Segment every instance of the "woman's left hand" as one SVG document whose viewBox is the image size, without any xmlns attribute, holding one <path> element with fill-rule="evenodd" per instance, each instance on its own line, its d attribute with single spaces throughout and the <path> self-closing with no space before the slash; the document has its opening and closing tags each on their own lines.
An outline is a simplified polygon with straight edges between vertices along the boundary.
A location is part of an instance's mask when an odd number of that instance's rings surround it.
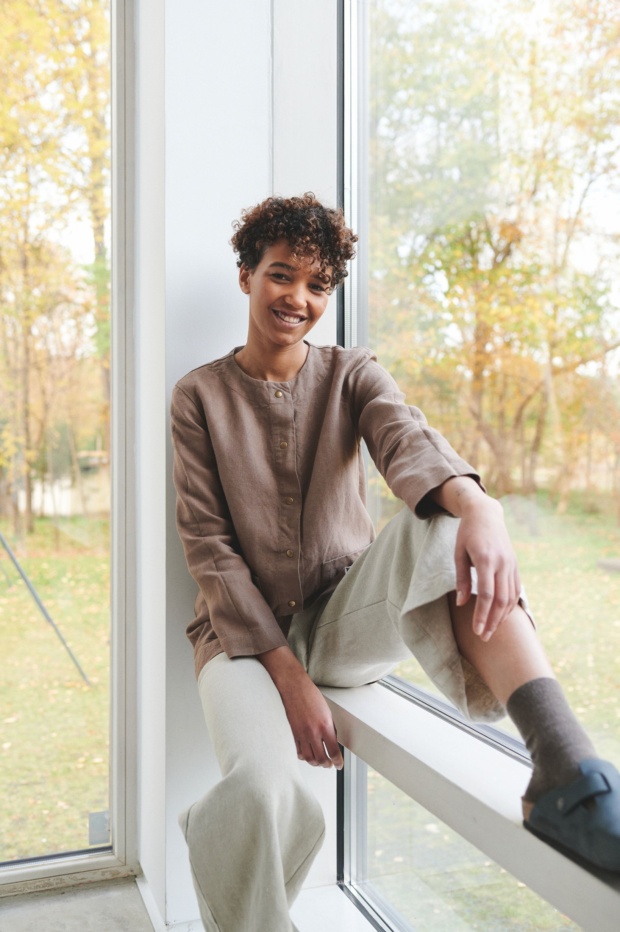
<svg viewBox="0 0 620 932">
<path fill-rule="evenodd" d="M 477 576 L 477 592 L 473 620 L 473 629 L 484 641 L 488 640 L 517 604 L 521 588 L 517 560 L 504 521 L 501 505 L 495 499 L 487 498 L 482 502 L 478 502 L 475 508 L 465 510 L 462 515 L 455 548 L 455 559 L 457 579 L 457 605 L 464 605 L 470 598 L 472 589 L 471 566 L 475 568 Z"/>
<path fill-rule="evenodd" d="M 455 550 L 457 585 L 457 605 L 462 606 L 470 599 L 472 592 L 471 567 L 475 568 L 477 576 L 477 592 L 473 618 L 473 629 L 484 641 L 488 640 L 517 604 L 521 588 L 517 559 L 504 520 L 502 507 L 498 501 L 486 495 L 476 482 L 469 477 L 455 477 L 448 480 L 433 493 L 434 500 L 452 514 L 460 518 Z"/>
</svg>

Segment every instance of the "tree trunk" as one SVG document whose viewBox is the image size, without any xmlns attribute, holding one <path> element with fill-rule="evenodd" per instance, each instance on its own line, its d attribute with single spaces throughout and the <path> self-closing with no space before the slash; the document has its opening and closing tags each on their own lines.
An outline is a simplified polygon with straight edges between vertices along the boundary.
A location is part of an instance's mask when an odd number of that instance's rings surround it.
<svg viewBox="0 0 620 932">
<path fill-rule="evenodd" d="M 30 421 L 30 362 L 31 314 L 28 305 L 30 298 L 30 285 L 28 244 L 28 230 L 25 226 L 24 233 L 22 260 L 22 284 L 24 297 L 21 326 L 23 348 L 21 378 L 22 403 L 21 408 L 23 448 L 22 459 L 22 466 L 25 494 L 25 506 L 24 517 L 26 533 L 34 533 L 34 522 L 32 505 L 33 493 L 30 463 L 31 440 Z"/>
<path fill-rule="evenodd" d="M 537 470 L 539 456 L 543 442 L 549 404 L 550 398 L 550 374 L 549 372 L 542 391 L 542 398 L 537 419 L 534 437 L 530 448 L 528 470 L 525 487 L 526 493 L 531 494 L 536 492 L 537 488 L 536 474 Z"/>
</svg>

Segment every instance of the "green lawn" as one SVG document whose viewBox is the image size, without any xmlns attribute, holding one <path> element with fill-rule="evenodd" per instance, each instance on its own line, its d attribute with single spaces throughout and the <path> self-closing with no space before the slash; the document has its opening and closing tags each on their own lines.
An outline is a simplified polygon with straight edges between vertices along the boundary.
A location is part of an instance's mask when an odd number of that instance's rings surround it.
<svg viewBox="0 0 620 932">
<path fill-rule="evenodd" d="M 0 548 L 0 646 L 4 669 L 0 684 L 0 857 L 2 861 L 88 848 L 88 813 L 108 810 L 109 654 L 109 565 L 107 524 L 101 520 L 62 520 L 55 530 L 49 521 L 38 521 L 36 534 L 15 548 L 19 559 L 92 684 L 87 686 L 49 623 L 42 616 L 3 548 Z M 5 524 L 0 529 L 13 547 Z"/>
</svg>

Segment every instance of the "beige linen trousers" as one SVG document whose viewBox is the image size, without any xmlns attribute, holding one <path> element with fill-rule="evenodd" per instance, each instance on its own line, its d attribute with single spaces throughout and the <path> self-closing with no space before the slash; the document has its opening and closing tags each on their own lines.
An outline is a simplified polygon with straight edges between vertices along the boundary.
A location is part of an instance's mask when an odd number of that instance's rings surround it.
<svg viewBox="0 0 620 932">
<path fill-rule="evenodd" d="M 209 932 L 291 932 L 290 908 L 323 841 L 324 825 L 321 807 L 302 781 L 295 745 L 280 696 L 269 675 L 255 656 L 231 659 L 221 653 L 207 663 L 199 676 L 199 690 L 207 724 L 223 776 L 221 781 L 179 818 L 188 844 L 193 879 L 205 929 Z M 445 515 L 422 521 L 405 507 L 355 562 L 333 593 L 294 617 L 288 643 L 317 685 L 352 687 L 376 681 L 412 654 L 443 693 L 471 719 L 494 720 L 504 711 L 471 666 L 460 656 L 453 634 L 446 595 L 455 589 L 454 549 L 458 520 Z"/>
</svg>

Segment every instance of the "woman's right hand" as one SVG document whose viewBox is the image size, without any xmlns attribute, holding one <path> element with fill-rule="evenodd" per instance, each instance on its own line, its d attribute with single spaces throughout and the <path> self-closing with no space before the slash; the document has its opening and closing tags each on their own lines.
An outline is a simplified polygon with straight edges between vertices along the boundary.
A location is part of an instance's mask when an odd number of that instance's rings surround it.
<svg viewBox="0 0 620 932">
<path fill-rule="evenodd" d="M 293 735 L 299 759 L 304 760 L 313 766 L 332 767 L 342 769 L 343 761 L 330 709 L 324 697 L 292 652 L 288 647 L 280 647 L 257 656 L 272 678 L 280 694 Z"/>
</svg>

